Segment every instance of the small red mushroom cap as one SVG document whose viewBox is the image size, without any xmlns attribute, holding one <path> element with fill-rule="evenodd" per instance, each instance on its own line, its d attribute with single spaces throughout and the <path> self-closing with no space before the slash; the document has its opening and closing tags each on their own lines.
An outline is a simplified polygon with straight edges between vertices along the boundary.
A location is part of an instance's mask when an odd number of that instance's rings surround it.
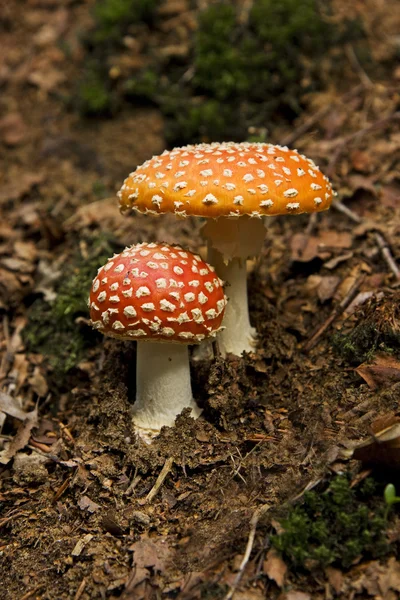
<svg viewBox="0 0 400 600">
<path fill-rule="evenodd" d="M 214 337 L 221 327 L 226 301 L 221 281 L 216 274 L 214 268 L 194 254 L 177 246 L 153 243 L 142 243 L 126 249 L 121 253 L 108 260 L 93 281 L 89 299 L 90 314 L 93 327 L 106 335 L 121 339 L 176 342 L 192 344 L 199 343 L 206 338 Z"/>
</svg>

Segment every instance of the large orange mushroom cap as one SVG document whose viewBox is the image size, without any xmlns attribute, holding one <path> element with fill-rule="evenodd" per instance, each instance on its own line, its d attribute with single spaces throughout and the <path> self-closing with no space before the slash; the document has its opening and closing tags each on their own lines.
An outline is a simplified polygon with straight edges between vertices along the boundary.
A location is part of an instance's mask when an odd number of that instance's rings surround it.
<svg viewBox="0 0 400 600">
<path fill-rule="evenodd" d="M 128 176 L 118 194 L 122 211 L 135 210 L 139 212 L 155 214 L 174 213 L 178 216 L 227 217 L 276 215 L 323 211 L 329 208 L 333 195 L 332 186 L 313 161 L 300 154 L 295 150 L 264 143 L 219 143 L 192 145 L 167 151 L 147 161 Z"/>
</svg>

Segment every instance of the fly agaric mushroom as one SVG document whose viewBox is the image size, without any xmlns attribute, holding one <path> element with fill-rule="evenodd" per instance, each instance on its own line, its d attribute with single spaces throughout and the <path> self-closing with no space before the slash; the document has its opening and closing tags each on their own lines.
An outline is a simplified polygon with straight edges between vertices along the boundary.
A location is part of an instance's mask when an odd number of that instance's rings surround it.
<svg viewBox="0 0 400 600">
<path fill-rule="evenodd" d="M 209 249 L 208 259 L 216 268 L 218 273 L 229 286 L 229 301 L 224 320 L 224 330 L 219 337 L 220 349 L 223 354 L 230 352 L 240 356 L 243 351 L 251 351 L 254 346 L 254 330 L 251 326 L 248 311 L 246 259 L 260 253 L 265 234 L 264 216 L 299 214 L 306 212 L 319 212 L 329 208 L 333 194 L 331 185 L 327 177 L 321 173 L 313 161 L 293 150 L 287 148 L 264 143 L 214 143 L 188 146 L 168 151 L 147 161 L 128 176 L 118 194 L 122 211 L 132 210 L 149 214 L 173 213 L 180 217 L 195 216 L 214 218 L 204 225 L 202 233 L 208 239 Z"/>
<path fill-rule="evenodd" d="M 192 417 L 199 417 L 200 411 L 192 396 L 189 365 L 188 344 L 196 344 L 207 338 L 213 338 L 220 329 L 226 304 L 221 280 L 216 276 L 214 268 L 206 263 L 198 256 L 178 246 L 152 243 L 144 243 L 128 248 L 112 258 L 100 269 L 92 284 L 89 301 L 92 326 L 103 334 L 123 340 L 137 340 L 137 382 L 136 399 L 133 409 L 133 420 L 138 433 L 147 441 L 156 435 L 163 426 L 172 426 L 177 416 L 186 407 L 192 408 Z"/>
</svg>

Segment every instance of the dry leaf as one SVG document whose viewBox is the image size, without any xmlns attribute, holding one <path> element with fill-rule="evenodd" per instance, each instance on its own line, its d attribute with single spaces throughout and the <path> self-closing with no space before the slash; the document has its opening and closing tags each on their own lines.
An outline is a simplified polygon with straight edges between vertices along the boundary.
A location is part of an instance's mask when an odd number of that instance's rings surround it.
<svg viewBox="0 0 400 600">
<path fill-rule="evenodd" d="M 48 391 L 48 386 L 46 380 L 40 372 L 39 367 L 35 367 L 33 374 L 28 381 L 34 391 L 39 397 L 43 397 L 47 395 Z"/>
<path fill-rule="evenodd" d="M 330 270 L 332 270 L 336 268 L 339 264 L 346 261 L 352 257 L 354 253 L 350 252 L 347 252 L 347 253 L 337 256 L 324 263 L 324 267 Z"/>
<path fill-rule="evenodd" d="M 291 251 L 291 259 L 295 261 L 305 262 L 309 262 L 317 258 L 324 259 L 329 257 L 331 253 L 326 251 L 322 251 L 320 247 L 321 239 L 314 236 L 308 236 L 302 233 L 299 233 L 292 236 L 290 243 Z"/>
<path fill-rule="evenodd" d="M 78 505 L 81 510 L 86 510 L 91 513 L 93 513 L 100 509 L 101 507 L 100 505 L 90 499 L 87 495 L 83 495 L 78 502 Z"/>
<path fill-rule="evenodd" d="M 336 594 L 340 594 L 342 590 L 344 578 L 343 573 L 339 570 L 332 567 L 328 567 L 325 569 L 325 573 L 330 584 L 336 593 Z"/>
<path fill-rule="evenodd" d="M 5 144 L 9 146 L 13 146 L 17 145 L 25 139 L 26 133 L 26 126 L 20 113 L 10 113 L 4 117 L 0 121 L 0 136 Z"/>
<path fill-rule="evenodd" d="M 346 309 L 346 315 L 353 314 L 356 309 L 363 304 L 368 300 L 374 296 L 378 299 L 383 298 L 383 293 L 376 294 L 375 292 L 371 291 L 367 291 L 363 292 L 359 292 L 351 303 Z"/>
<path fill-rule="evenodd" d="M 347 249 L 351 248 L 353 241 L 353 237 L 351 233 L 347 232 L 341 232 L 334 230 L 322 230 L 318 238 L 319 244 L 322 251 L 324 246 L 331 248 Z"/>
<path fill-rule="evenodd" d="M 134 563 L 139 568 L 151 568 L 155 571 L 161 572 L 165 570 L 165 565 L 170 553 L 170 548 L 165 544 L 165 538 L 158 538 L 154 541 L 147 539 L 143 539 L 130 546 L 129 549 L 134 552 Z"/>
<path fill-rule="evenodd" d="M 14 457 L 17 452 L 26 446 L 29 440 L 32 429 L 37 426 L 37 407 L 29 413 L 25 413 L 25 420 L 20 426 L 16 434 L 10 443 L 6 447 L 5 449 L 0 452 L 0 463 L 6 464 Z"/>
<path fill-rule="evenodd" d="M 66 230 L 81 230 L 94 224 L 100 227 L 115 227 L 120 223 L 124 221 L 124 217 L 119 212 L 115 210 L 115 198 L 107 198 L 78 207 L 72 216 L 67 219 L 63 224 Z"/>
<path fill-rule="evenodd" d="M 352 457 L 365 463 L 374 464 L 380 464 L 392 467 L 396 467 L 400 466 L 400 417 L 390 414 L 375 420 L 371 426 L 373 432 L 373 436 L 355 447 Z"/>
<path fill-rule="evenodd" d="M 149 578 L 149 572 L 147 569 L 139 567 L 134 567 L 131 572 L 126 583 L 125 590 L 122 598 L 127 600 L 131 600 L 135 597 L 139 599 L 136 588 L 144 581 Z M 131 595 L 132 592 L 135 595 Z"/>
<path fill-rule="evenodd" d="M 36 86 L 46 93 L 52 90 L 57 87 L 66 80 L 66 75 L 61 71 L 54 68 L 49 67 L 42 71 L 39 70 L 33 71 L 29 74 L 28 79 L 29 83 Z"/>
<path fill-rule="evenodd" d="M 16 400 L 10 395 L 0 391 L 0 411 L 19 420 L 23 421 L 27 418 L 27 413 L 21 409 Z"/>
<path fill-rule="evenodd" d="M 375 356 L 373 362 L 369 363 L 364 363 L 359 366 L 355 370 L 366 382 L 371 389 L 374 390 L 380 387 L 388 387 L 399 381 L 400 381 L 400 361 L 386 354 L 380 354 Z"/>
<path fill-rule="evenodd" d="M 263 572 L 281 588 L 284 583 L 287 571 L 287 567 L 282 559 L 274 549 L 270 549 L 267 554 L 266 559 L 263 564 Z"/>
<path fill-rule="evenodd" d="M 21 174 L 17 179 L 13 179 L 13 181 L 7 185 L 3 185 L 0 194 L 0 204 L 20 199 L 29 193 L 33 187 L 41 183 L 44 179 L 44 175 L 40 173 L 28 173 Z"/>
<path fill-rule="evenodd" d="M 385 598 L 389 590 L 394 590 L 400 593 L 400 563 L 396 561 L 395 557 L 391 557 L 388 562 L 387 568 L 384 572 L 379 575 L 378 580 L 378 585 L 383 597 Z"/>
<path fill-rule="evenodd" d="M 14 393 L 18 394 L 21 388 L 25 383 L 28 376 L 28 372 L 30 367 L 30 364 L 25 354 L 15 354 L 12 368 L 8 374 L 10 379 L 14 380 L 15 389 Z"/>
<path fill-rule="evenodd" d="M 320 301 L 323 303 L 333 298 L 334 294 L 340 283 L 340 278 L 336 276 L 325 276 L 327 277 L 322 277 L 317 289 L 317 293 Z"/>
<path fill-rule="evenodd" d="M 284 595 L 284 600 L 311 600 L 311 596 L 307 593 L 306 593 L 299 591 L 292 590 L 292 591 L 287 592 L 285 596 Z"/>
<path fill-rule="evenodd" d="M 399 203 L 400 193 L 400 182 L 394 181 L 388 185 L 382 187 L 380 196 L 380 200 L 385 207 L 392 208 L 394 209 L 398 207 Z"/>
<path fill-rule="evenodd" d="M 36 246 L 33 242 L 16 241 L 14 244 L 14 252 L 16 256 L 21 259 L 32 262 L 36 260 L 38 253 Z"/>
<path fill-rule="evenodd" d="M 364 151 L 358 150 L 353 150 L 350 155 L 350 159 L 355 170 L 358 171 L 367 173 L 373 171 L 373 162 L 370 154 Z"/>
<path fill-rule="evenodd" d="M 91 534 L 87 534 L 77 542 L 71 553 L 72 556 L 76 557 L 80 556 L 80 555 L 87 544 L 92 540 L 94 536 Z"/>
</svg>

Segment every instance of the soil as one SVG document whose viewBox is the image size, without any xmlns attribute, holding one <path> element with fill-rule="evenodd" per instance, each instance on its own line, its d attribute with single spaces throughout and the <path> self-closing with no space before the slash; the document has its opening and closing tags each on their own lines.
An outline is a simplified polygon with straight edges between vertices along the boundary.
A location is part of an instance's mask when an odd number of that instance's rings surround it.
<svg viewBox="0 0 400 600">
<path fill-rule="evenodd" d="M 393 552 L 381 562 L 362 557 L 351 569 L 288 570 L 282 578 L 271 570 L 270 535 L 277 530 L 279 511 L 317 483 L 326 482 L 337 472 L 347 471 L 355 485 L 365 475 L 363 464 L 351 459 L 350 448 L 370 437 L 372 424 L 381 417 L 399 413 L 400 390 L 399 315 L 400 209 L 399 155 L 400 151 L 398 67 L 385 56 L 385 69 L 372 80 L 353 62 L 336 87 L 310 97 L 307 110 L 293 125 L 270 130 L 269 142 L 278 143 L 287 140 L 316 161 L 333 180 L 341 203 L 315 218 L 306 215 L 269 219 L 262 255 L 249 263 L 249 291 L 251 318 L 259 333 L 257 351 L 242 358 L 213 356 L 192 355 L 193 391 L 204 413 L 196 422 L 183 412 L 173 428 L 165 428 L 151 446 L 134 437 L 130 414 L 135 392 L 135 345 L 99 337 L 62 383 L 56 381 L 47 357 L 26 347 L 23 335 L 34 299 L 54 296 L 57 283 L 78 252 L 85 260 L 88 239 L 109 231 L 121 246 L 155 239 L 183 245 L 205 254 L 198 220 L 119 215 L 115 194 L 125 176 L 139 164 L 165 148 L 162 117 L 154 106 L 123 110 L 111 119 L 83 119 L 64 102 L 84 59 L 78 31 L 90 26 L 89 3 L 45 0 L 9 1 L 1 8 L 2 50 L 0 61 L 0 319 L 0 418 L 2 447 L 10 453 L 0 467 L 0 598 L 5 599 L 91 599 L 228 598 L 231 589 L 236 600 L 331 598 L 396 598 L 400 590 L 400 566 Z M 390 366 L 371 355 L 363 357 L 375 366 L 366 378 L 358 368 L 364 359 L 343 353 L 334 338 L 371 323 L 375 331 L 392 331 L 391 344 L 378 337 L 363 349 L 390 353 Z M 245 570 L 240 569 L 255 512 L 263 507 Z M 400 539 L 399 521 L 393 516 L 387 533 L 393 543 Z M 76 326 L 88 331 L 87 314 L 77 318 Z M 69 40 L 70 56 L 63 52 L 60 40 Z M 156 481 L 164 466 L 167 475 L 160 486 Z M 283 568 L 277 557 L 274 567 Z"/>
</svg>

